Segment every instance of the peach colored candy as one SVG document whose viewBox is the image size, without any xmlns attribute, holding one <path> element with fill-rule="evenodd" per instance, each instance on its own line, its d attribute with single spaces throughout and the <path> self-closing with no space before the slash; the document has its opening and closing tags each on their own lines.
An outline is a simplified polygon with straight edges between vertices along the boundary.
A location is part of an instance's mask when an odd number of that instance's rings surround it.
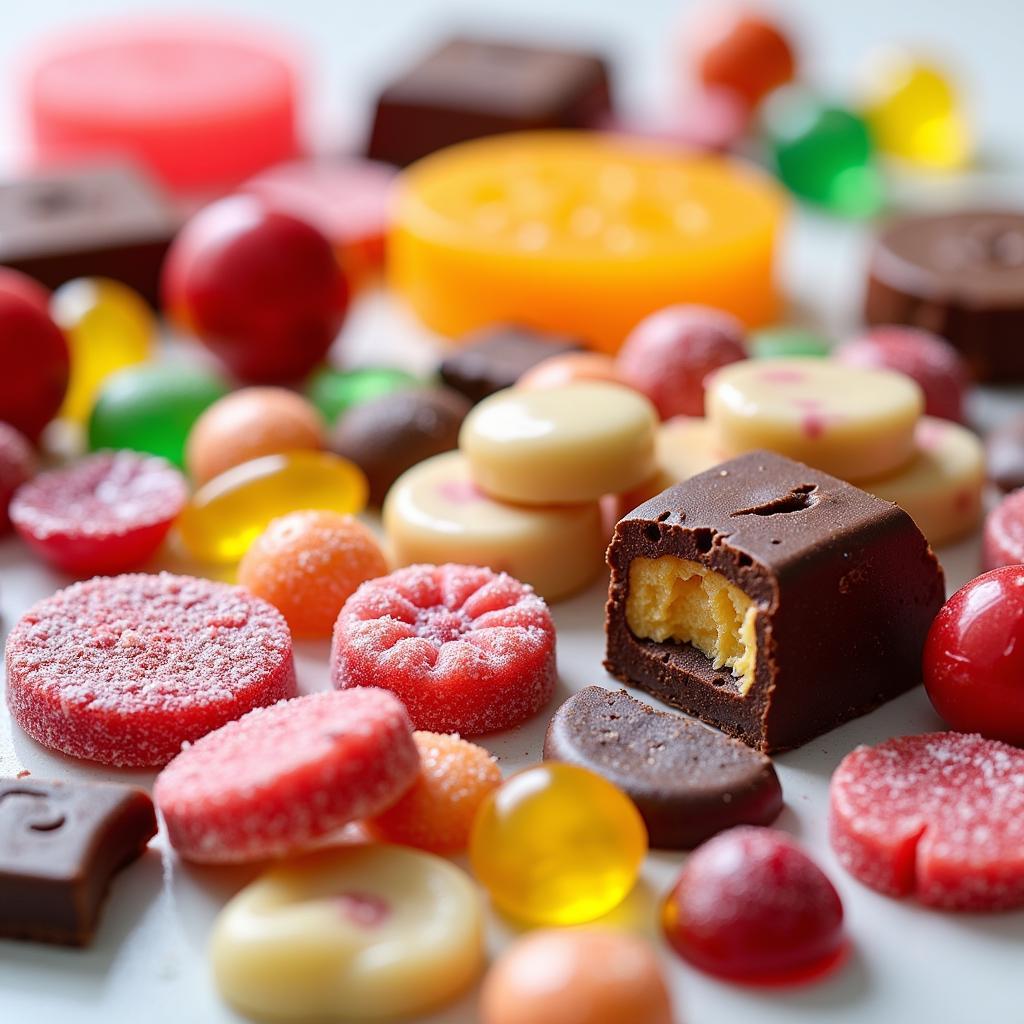
<svg viewBox="0 0 1024 1024">
<path fill-rule="evenodd" d="M 706 419 L 695 417 L 676 417 L 667 421 L 660 427 L 656 440 L 657 461 L 661 471 L 669 477 L 672 483 L 682 482 L 729 458 L 718 442 L 711 424 Z"/>
<path fill-rule="evenodd" d="M 584 380 L 599 380 L 614 383 L 623 383 L 615 368 L 615 362 L 611 357 L 599 353 L 583 352 L 571 352 L 565 354 L 548 357 L 524 373 L 518 380 L 516 386 L 520 388 L 535 389 L 558 387 Z"/>
</svg>

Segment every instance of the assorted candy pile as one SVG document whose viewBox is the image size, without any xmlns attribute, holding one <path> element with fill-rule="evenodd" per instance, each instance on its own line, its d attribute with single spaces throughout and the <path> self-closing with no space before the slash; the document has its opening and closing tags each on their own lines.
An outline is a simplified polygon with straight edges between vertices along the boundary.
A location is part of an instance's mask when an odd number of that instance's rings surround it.
<svg viewBox="0 0 1024 1024">
<path fill-rule="evenodd" d="M 34 54 L 24 87 L 37 171 L 0 186 L 0 526 L 7 549 L 68 580 L 20 616 L 5 641 L 6 705 L 13 724 L 47 750 L 107 767 L 155 770 L 152 793 L 117 783 L 0 778 L 0 936 L 77 945 L 91 942 L 112 876 L 139 857 L 159 830 L 170 864 L 259 865 L 264 871 L 220 910 L 209 943 L 214 982 L 227 1003 L 253 1018 L 292 1021 L 413 1017 L 454 1001 L 479 981 L 482 1024 L 673 1024 L 680 1012 L 653 942 L 602 919 L 634 891 L 650 849 L 690 852 L 645 930 L 659 925 L 666 949 L 726 982 L 803 985 L 841 968 L 849 943 L 840 896 L 825 873 L 777 823 L 784 794 L 771 754 L 797 747 L 921 684 L 951 731 L 899 737 L 848 752 L 831 778 L 829 832 L 836 862 L 875 891 L 950 910 L 997 911 L 1024 905 L 1024 418 L 1009 419 L 982 442 L 969 424 L 975 382 L 1024 382 L 1024 212 L 965 210 L 904 216 L 879 228 L 868 265 L 863 330 L 839 342 L 785 321 L 776 272 L 789 201 L 762 163 L 795 195 L 842 214 L 868 217 L 883 204 L 881 154 L 931 171 L 963 168 L 973 148 L 961 97 L 943 71 L 910 50 L 872 58 L 854 110 L 808 88 L 788 34 L 758 13 L 708 11 L 685 32 L 678 63 L 689 90 L 663 126 L 637 126 L 622 117 L 600 55 L 455 37 L 381 89 L 365 157 L 311 158 L 298 141 L 299 58 L 247 26 L 125 23 L 54 40 Z M 593 618 L 592 666 L 678 711 L 599 684 L 550 707 L 559 679 L 551 604 L 603 583 L 609 567 L 603 641 Z M 383 282 L 444 348 L 430 375 L 380 345 L 380 362 L 350 362 L 346 315 Z M 977 534 L 990 481 L 1003 495 L 983 523 L 983 572 L 947 600 L 944 572 L 932 548 Z M 510 775 L 487 748 L 489 737 L 549 713 L 542 760 Z M 302 692 L 292 640 L 329 640 L 329 691 Z M 487 966 L 487 905 L 529 930 Z"/>
</svg>

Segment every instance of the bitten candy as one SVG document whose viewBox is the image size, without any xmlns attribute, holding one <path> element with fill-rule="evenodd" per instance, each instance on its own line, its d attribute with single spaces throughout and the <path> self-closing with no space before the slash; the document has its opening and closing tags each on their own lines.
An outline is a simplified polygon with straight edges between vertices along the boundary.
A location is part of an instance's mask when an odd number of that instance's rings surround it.
<svg viewBox="0 0 1024 1024">
<path fill-rule="evenodd" d="M 439 857 L 398 847 L 366 845 L 322 851 L 275 867 L 232 899 L 215 921 L 210 949 L 214 978 L 223 997 L 244 1014 L 280 1022 L 381 1019 L 421 1014 L 458 996 L 481 971 L 484 958 L 483 917 L 479 893 L 463 871 Z"/>
<path fill-rule="evenodd" d="M 35 604 L 15 625 L 6 645 L 7 701 L 14 721 L 40 744 L 69 755 L 120 767 L 155 767 L 169 762 L 185 741 L 192 741 L 256 706 L 269 704 L 296 693 L 291 641 L 285 621 L 273 607 L 235 586 L 163 573 L 100 577 L 73 585 Z"/>
<path fill-rule="evenodd" d="M 724 449 L 734 455 L 766 448 L 852 482 L 881 477 L 908 464 L 914 453 L 914 430 L 924 407 L 921 389 L 906 376 L 887 370 L 860 369 L 821 359 L 789 359 L 769 361 L 749 360 L 719 369 L 709 383 L 706 398 L 708 418 Z"/>
</svg>

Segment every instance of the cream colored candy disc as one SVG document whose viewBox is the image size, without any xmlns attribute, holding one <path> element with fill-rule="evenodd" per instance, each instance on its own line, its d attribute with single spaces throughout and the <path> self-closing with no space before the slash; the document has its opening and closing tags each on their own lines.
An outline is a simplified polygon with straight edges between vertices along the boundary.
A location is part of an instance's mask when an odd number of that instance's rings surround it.
<svg viewBox="0 0 1024 1024">
<path fill-rule="evenodd" d="M 909 377 L 887 370 L 854 368 L 818 358 L 778 360 L 748 360 L 728 365 L 715 373 L 706 392 L 707 415 L 723 448 L 733 456 L 757 449 L 769 449 L 846 480 L 855 482 L 884 476 L 908 464 L 914 453 L 914 429 L 924 407 L 921 389 Z"/>
<path fill-rule="evenodd" d="M 667 420 L 659 429 L 656 442 L 657 461 L 662 471 L 674 482 L 682 482 L 728 459 L 718 442 L 711 424 L 705 419 L 697 417 L 680 417 Z"/>
<path fill-rule="evenodd" d="M 477 486 L 499 500 L 533 504 L 551 504 L 595 501 L 605 494 L 626 492 L 655 475 L 654 435 L 658 419 L 654 407 L 644 396 L 626 387 L 610 383 L 592 381 L 539 390 L 511 388 L 497 393 L 477 405 L 465 420 L 460 436 L 460 447 L 468 459 Z"/>
<path fill-rule="evenodd" d="M 421 1013 L 457 997 L 477 976 L 484 962 L 481 897 L 466 873 L 439 857 L 393 845 L 346 846 L 290 861 L 270 870 L 235 896 L 216 919 L 210 949 L 215 979 L 223 996 L 242 1012 L 261 1019 L 290 1022 L 381 1019 Z"/>
</svg>

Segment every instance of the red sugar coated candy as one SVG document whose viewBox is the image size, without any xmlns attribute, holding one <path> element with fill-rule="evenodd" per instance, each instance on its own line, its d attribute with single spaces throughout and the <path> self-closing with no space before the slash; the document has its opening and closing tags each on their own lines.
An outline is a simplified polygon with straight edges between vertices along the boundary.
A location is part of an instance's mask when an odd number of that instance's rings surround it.
<svg viewBox="0 0 1024 1024">
<path fill-rule="evenodd" d="M 708 840 L 689 857 L 663 907 L 663 925 L 667 939 L 681 956 L 707 972 L 752 983 L 775 984 L 811 980 L 836 963 L 843 948 L 843 910 L 840 898 L 828 878 L 793 839 L 780 830 L 739 826 Z"/>
<path fill-rule="evenodd" d="M 549 701 L 556 681 L 555 630 L 547 605 L 528 587 L 508 575 L 477 567 L 448 564 L 411 566 L 361 585 L 346 603 L 335 626 L 331 657 L 332 681 L 337 688 L 382 685 L 396 693 L 405 704 L 416 729 L 476 735 L 512 727 L 533 715 Z"/>
<path fill-rule="evenodd" d="M 295 853 L 351 821 L 380 812 L 395 802 L 412 783 L 419 769 L 419 756 L 407 714 L 400 701 L 384 690 L 367 688 L 352 691 L 317 693 L 254 710 L 185 748 L 158 776 L 153 793 L 173 846 L 187 860 L 209 863 L 236 863 Z"/>
<path fill-rule="evenodd" d="M 833 849 L 844 868 L 865 885 L 891 896 L 913 895 L 923 904 L 950 910 L 992 911 L 1024 906 L 1024 751 L 977 735 L 948 732 L 895 738 L 874 747 L 860 747 L 845 757 L 833 775 L 830 790 L 830 832 Z"/>
<path fill-rule="evenodd" d="M 21 433 L 7 423 L 0 422 L 0 534 L 7 532 L 11 525 L 8 513 L 8 508 L 12 497 L 18 488 L 33 476 L 36 466 L 36 457 L 31 445 Z"/>
<path fill-rule="evenodd" d="M 186 741 L 193 741 L 255 707 L 273 703 L 296 693 L 291 637 L 283 618 L 275 608 L 240 588 L 216 582 L 163 573 L 100 577 L 65 588 L 35 605 L 16 623 L 6 645 L 7 701 L 15 722 L 40 744 L 69 755 L 119 767 L 157 767 L 166 764 Z"/>
<path fill-rule="evenodd" d="M 1005 496 L 987 516 L 984 528 L 982 561 L 983 569 L 988 570 L 1007 565 L 1024 563 L 1024 489 L 1020 489 Z"/>
<path fill-rule="evenodd" d="M 188 493 L 183 475 L 164 459 L 130 451 L 102 452 L 58 470 L 42 474 L 19 489 L 10 505 L 10 518 L 21 537 L 47 561 L 67 573 L 77 575 L 112 574 L 139 567 L 154 554 L 187 501 Z"/>
</svg>

